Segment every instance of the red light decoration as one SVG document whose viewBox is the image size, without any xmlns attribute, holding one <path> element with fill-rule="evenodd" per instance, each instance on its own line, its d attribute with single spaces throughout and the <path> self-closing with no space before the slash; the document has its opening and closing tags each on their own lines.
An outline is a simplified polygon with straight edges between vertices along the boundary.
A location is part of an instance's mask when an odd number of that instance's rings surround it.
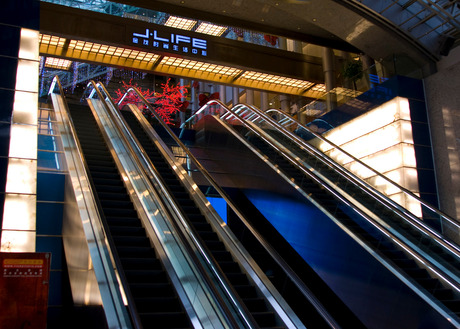
<svg viewBox="0 0 460 329">
<path fill-rule="evenodd" d="M 201 107 L 205 105 L 208 102 L 212 100 L 218 100 L 220 96 L 219 92 L 212 93 L 214 94 L 209 95 L 209 93 L 207 93 L 199 94 L 199 106 Z"/>
<path fill-rule="evenodd" d="M 129 88 L 133 87 L 137 88 L 142 95 L 146 98 L 166 124 L 172 124 L 172 115 L 179 111 L 185 112 L 189 105 L 189 101 L 181 101 L 182 98 L 186 97 L 187 91 L 187 86 L 182 86 L 178 83 L 175 85 L 170 85 L 170 79 L 168 79 L 166 83 L 161 84 L 162 92 L 156 92 L 148 90 L 150 89 L 145 90 L 132 83 L 131 79 L 129 83 L 122 82 L 124 87 L 115 91 L 117 96 L 114 100 L 114 102 L 118 103 Z M 134 93 L 131 93 L 126 96 L 122 103 L 120 104 L 120 108 L 128 104 L 137 104 L 144 115 L 151 115 L 147 108 L 141 101 L 138 95 Z"/>
</svg>

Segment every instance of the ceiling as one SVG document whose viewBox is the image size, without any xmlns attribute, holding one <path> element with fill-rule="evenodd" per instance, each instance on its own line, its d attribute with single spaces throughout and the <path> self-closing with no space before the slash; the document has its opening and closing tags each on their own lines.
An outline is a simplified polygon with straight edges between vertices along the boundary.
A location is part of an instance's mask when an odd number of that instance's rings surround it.
<svg viewBox="0 0 460 329">
<path fill-rule="evenodd" d="M 199 0 L 119 0 L 119 2 L 193 18 L 264 32 L 341 50 L 362 52 L 377 60 L 383 59 L 396 54 L 405 54 L 420 66 L 433 64 L 441 58 L 440 52 L 446 46 L 445 41 L 450 41 L 448 47 L 453 46 L 458 37 L 460 24 L 457 24 L 457 9 L 460 10 L 457 0 L 386 0 L 373 1 L 359 0 Z M 413 35 L 414 30 L 420 35 Z"/>
</svg>

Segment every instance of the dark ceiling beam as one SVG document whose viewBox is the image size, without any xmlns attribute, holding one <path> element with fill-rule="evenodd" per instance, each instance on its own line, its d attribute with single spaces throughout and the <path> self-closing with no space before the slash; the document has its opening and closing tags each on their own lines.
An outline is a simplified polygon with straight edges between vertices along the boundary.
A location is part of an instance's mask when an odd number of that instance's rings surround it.
<svg viewBox="0 0 460 329">
<path fill-rule="evenodd" d="M 331 35 L 331 38 L 320 37 L 300 32 L 269 26 L 262 23 L 240 19 L 239 18 L 216 14 L 200 10 L 193 9 L 160 1 L 152 0 L 117 0 L 117 2 L 138 7 L 157 11 L 179 16 L 207 21 L 218 24 L 236 27 L 259 32 L 288 38 L 308 43 L 353 53 L 360 53 L 360 51 L 355 47 L 337 37 Z"/>
</svg>

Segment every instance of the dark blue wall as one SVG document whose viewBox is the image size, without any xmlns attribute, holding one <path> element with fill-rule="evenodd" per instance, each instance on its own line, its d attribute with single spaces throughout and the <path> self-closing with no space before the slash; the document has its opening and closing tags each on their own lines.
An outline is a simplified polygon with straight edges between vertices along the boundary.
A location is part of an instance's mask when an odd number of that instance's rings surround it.
<svg viewBox="0 0 460 329">
<path fill-rule="evenodd" d="M 433 309 L 379 262 L 367 251 L 332 220 L 321 212 L 315 206 L 304 201 L 299 201 L 275 193 L 252 189 L 246 189 L 244 193 L 266 218 L 310 266 L 358 317 L 368 328 L 386 329 L 391 328 L 451 328 L 450 323 L 441 317 Z"/>
</svg>

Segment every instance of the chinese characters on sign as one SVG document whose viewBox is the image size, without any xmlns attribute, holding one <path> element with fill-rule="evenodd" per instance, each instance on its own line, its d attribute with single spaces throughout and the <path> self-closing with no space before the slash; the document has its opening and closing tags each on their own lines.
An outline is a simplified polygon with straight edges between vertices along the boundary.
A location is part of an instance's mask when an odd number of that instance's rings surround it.
<svg viewBox="0 0 460 329">
<path fill-rule="evenodd" d="M 191 54 L 205 57 L 207 54 L 207 42 L 206 40 L 173 33 L 164 33 L 160 35 L 157 30 L 146 29 L 144 34 L 140 33 L 132 33 L 132 44 L 138 45 L 164 51 L 175 52 L 183 54 Z"/>
<path fill-rule="evenodd" d="M 45 329 L 47 325 L 47 316 L 48 296 L 50 272 L 50 253 L 6 253 L 0 253 L 0 310 L 0 328 L 24 328 Z"/>
</svg>

